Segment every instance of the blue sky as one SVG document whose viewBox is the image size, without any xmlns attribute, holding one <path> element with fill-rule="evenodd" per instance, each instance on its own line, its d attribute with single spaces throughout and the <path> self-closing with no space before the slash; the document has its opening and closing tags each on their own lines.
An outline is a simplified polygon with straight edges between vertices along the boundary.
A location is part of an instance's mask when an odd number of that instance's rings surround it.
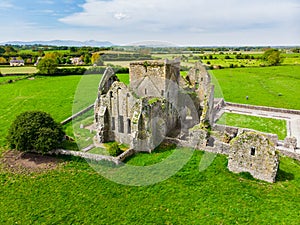
<svg viewBox="0 0 300 225">
<path fill-rule="evenodd" d="M 85 41 L 86 40 L 110 41 L 116 44 L 127 44 L 145 41 L 157 41 L 168 42 L 180 45 L 300 45 L 300 0 L 294 0 L 208 0 L 89 0 L 1 0 L 0 4 L 1 28 L 0 42 L 11 41 L 56 40 L 56 39 Z"/>
</svg>

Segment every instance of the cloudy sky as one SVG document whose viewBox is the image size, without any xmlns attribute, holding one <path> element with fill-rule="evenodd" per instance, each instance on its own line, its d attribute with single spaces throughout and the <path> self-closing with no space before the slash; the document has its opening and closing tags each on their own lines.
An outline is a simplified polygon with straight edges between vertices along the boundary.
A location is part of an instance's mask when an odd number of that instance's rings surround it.
<svg viewBox="0 0 300 225">
<path fill-rule="evenodd" d="M 300 45 L 300 0 L 166 0 L 34 0 L 1 0 L 0 5 L 1 27 L 0 42 L 17 40 L 22 41 L 68 39 L 83 41 L 87 40 L 110 41 L 116 44 L 126 44 L 145 41 L 157 41 L 168 42 L 181 45 Z"/>
</svg>

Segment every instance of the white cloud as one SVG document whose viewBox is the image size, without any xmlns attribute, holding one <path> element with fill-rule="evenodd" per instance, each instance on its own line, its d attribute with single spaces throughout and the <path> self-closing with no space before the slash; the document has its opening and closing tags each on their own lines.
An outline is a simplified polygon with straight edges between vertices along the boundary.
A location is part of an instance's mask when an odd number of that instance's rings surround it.
<svg viewBox="0 0 300 225">
<path fill-rule="evenodd" d="M 123 13 L 118 13 L 114 14 L 114 17 L 119 20 L 123 20 L 129 18 L 129 16 Z"/>
<path fill-rule="evenodd" d="M 7 12 L 14 12 L 12 17 L 8 21 L 17 21 L 15 27 L 9 22 L 9 26 L 3 26 L 1 39 L 13 39 L 17 37 L 29 39 L 66 39 L 87 40 L 91 39 L 112 41 L 117 44 L 123 44 L 146 40 L 157 40 L 174 42 L 179 44 L 194 45 L 218 45 L 287 44 L 299 44 L 300 29 L 298 24 L 300 23 L 300 0 L 294 0 L 225 0 L 123 0 L 86 0 L 80 7 L 81 11 L 63 17 L 59 20 L 62 24 L 57 24 L 52 11 L 47 9 L 43 12 L 38 7 L 33 9 L 40 12 L 38 21 L 35 16 L 28 16 L 28 11 L 15 15 L 15 9 L 10 0 L 0 0 L 0 10 L 7 8 Z M 62 0 L 61 2 L 71 4 L 64 8 L 64 14 L 72 11 L 71 7 L 75 8 L 77 0 Z M 37 25 L 17 23 L 19 21 L 34 21 Z M 36 0 L 50 5 L 55 0 Z M 20 19 L 23 14 L 26 19 Z M 43 14 L 46 18 L 40 18 Z"/>
<path fill-rule="evenodd" d="M 84 4 L 79 7 L 83 8 L 81 12 L 75 13 L 60 19 L 60 22 L 77 27 L 90 27 L 91 29 L 99 28 L 99 32 L 105 33 L 107 37 L 111 38 L 112 36 L 120 42 L 157 39 L 187 44 L 191 43 L 198 44 L 228 44 L 283 43 L 298 43 L 299 29 L 297 29 L 299 22 L 300 14 L 299 10 L 300 2 L 297 0 L 254 0 L 250 1 L 234 0 L 184 0 L 150 0 L 86 0 Z"/>
<path fill-rule="evenodd" d="M 0 9 L 7 9 L 15 7 L 14 6 L 10 0 L 2 0 L 0 3 Z"/>
<path fill-rule="evenodd" d="M 60 19 L 61 22 L 72 25 L 117 28 L 126 25 L 130 28 L 131 27 L 148 29 L 154 26 L 156 30 L 173 29 L 179 28 L 197 32 L 201 31 L 222 29 L 249 28 L 258 24 L 267 26 L 288 23 L 291 21 L 291 15 L 295 14 L 299 5 L 296 1 L 262 0 L 245 1 L 235 0 L 210 0 L 212 1 L 196 0 L 177 1 L 171 0 L 112 0 L 108 1 L 98 0 L 88 0 L 82 6 L 82 12 L 76 13 Z"/>
</svg>

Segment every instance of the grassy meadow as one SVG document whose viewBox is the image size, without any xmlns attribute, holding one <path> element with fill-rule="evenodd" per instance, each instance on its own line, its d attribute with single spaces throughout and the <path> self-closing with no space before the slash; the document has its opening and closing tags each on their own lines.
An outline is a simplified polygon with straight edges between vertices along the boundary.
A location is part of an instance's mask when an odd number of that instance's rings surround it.
<svg viewBox="0 0 300 225">
<path fill-rule="evenodd" d="M 0 67 L 0 72 L 3 74 L 33 74 L 37 72 L 37 68 L 32 66 L 32 67 L 27 66 L 23 67 L 22 66 L 20 67 Z"/>
<path fill-rule="evenodd" d="M 0 85 L 2 84 L 6 84 L 7 82 L 11 80 L 13 81 L 21 79 L 26 78 L 26 76 L 7 76 L 1 77 L 0 75 Z"/>
<path fill-rule="evenodd" d="M 144 187 L 124 186 L 108 180 L 95 171 L 85 160 L 74 157 L 57 157 L 62 161 L 57 169 L 38 173 L 14 173 L 7 171 L 0 163 L 0 224 L 7 224 L 279 224 L 299 224 L 300 199 L 298 198 L 300 187 L 300 162 L 281 156 L 276 184 L 271 184 L 253 179 L 247 174 L 234 174 L 228 171 L 226 156 L 218 155 L 210 166 L 203 172 L 199 172 L 199 163 L 208 154 L 196 150 L 188 163 L 177 173 L 163 182 Z M 19 113 L 29 110 L 42 110 L 48 112 L 59 122 L 94 102 L 97 95 L 97 89 L 101 75 L 85 75 L 83 76 L 37 77 L 33 80 L 24 79 L 10 84 L 0 85 L 0 154 L 4 152 L 5 138 L 10 124 Z M 241 68 L 217 70 L 211 71 L 220 84 L 226 101 L 286 108 L 300 109 L 299 94 L 300 66 L 281 66 L 275 67 Z M 229 125 L 245 127 L 278 134 L 281 140 L 286 134 L 286 125 L 284 121 L 229 114 L 219 121 Z M 152 154 L 137 154 L 126 161 L 127 165 L 140 166 L 149 166 L 161 161 L 176 151 L 159 148 Z M 74 127 L 78 128 L 82 141 L 78 144 L 84 147 L 92 143 L 89 130 L 79 129 L 81 124 L 88 125 L 92 120 L 92 111 L 85 120 L 65 126 L 67 133 L 72 135 Z M 118 78 L 125 83 L 129 84 L 129 75 L 119 73 Z M 103 153 L 103 149 L 99 148 L 92 151 L 97 154 Z M 5 77 L 0 77 L 0 82 L 7 81 Z"/>
<path fill-rule="evenodd" d="M 203 156 L 204 152 L 196 151 L 191 159 L 179 172 L 169 179 L 154 185 L 143 187 L 124 186 L 110 181 L 104 178 L 89 166 L 86 161 L 76 158 L 62 158 L 63 162 L 59 169 L 42 173 L 22 174 L 13 174 L 0 170 L 1 183 L 0 208 L 1 212 L 0 217 L 1 224 L 279 224 L 299 224 L 299 209 L 300 201 L 298 197 L 300 185 L 300 163 L 282 156 L 276 184 L 270 184 L 260 181 L 254 180 L 243 174 L 239 175 L 230 173 L 227 168 L 227 160 L 225 156 L 217 156 L 211 166 L 203 172 L 199 172 L 199 163 Z M 126 162 L 132 165 L 151 165 L 171 152 L 158 153 L 154 154 L 139 154 Z"/>
<path fill-rule="evenodd" d="M 287 125 L 285 120 L 279 120 L 270 118 L 266 118 L 253 116 L 244 115 L 231 113 L 225 113 L 217 122 L 218 124 L 222 124 L 232 126 L 252 129 L 263 132 L 277 134 L 279 139 L 280 140 L 284 140 L 287 135 Z"/>
<path fill-rule="evenodd" d="M 72 115 L 72 112 L 79 111 L 90 104 L 94 103 L 100 78 L 100 75 L 90 75 L 88 76 L 76 76 L 54 77 L 37 77 L 33 80 L 22 80 L 14 83 L 2 85 L 0 87 L 0 100 L 1 104 L 0 113 L 0 146 L 3 146 L 7 132 L 12 122 L 16 116 L 23 112 L 30 110 L 41 110 L 49 113 L 59 122 Z"/>
<path fill-rule="evenodd" d="M 275 107 L 279 108 L 300 109 L 300 103 L 299 99 L 300 93 L 300 66 L 293 66 L 262 67 L 254 68 L 238 68 L 232 69 L 212 70 L 211 73 L 218 81 L 223 93 L 223 95 L 226 101 L 254 105 L 258 105 Z M 246 96 L 250 97 L 247 101 Z"/>
</svg>

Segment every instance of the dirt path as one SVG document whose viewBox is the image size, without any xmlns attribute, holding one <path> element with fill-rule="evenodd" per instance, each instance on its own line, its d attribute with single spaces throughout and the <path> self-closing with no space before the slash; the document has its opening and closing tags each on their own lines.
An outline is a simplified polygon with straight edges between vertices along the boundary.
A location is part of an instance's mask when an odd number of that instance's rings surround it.
<svg viewBox="0 0 300 225">
<path fill-rule="evenodd" d="M 8 151 L 4 153 L 0 159 L 0 161 L 1 167 L 5 170 L 7 170 L 14 173 L 24 173 L 41 172 L 56 169 L 61 162 L 63 162 L 59 159 L 51 156 L 42 155 L 31 153 L 26 153 L 15 151 Z"/>
</svg>

